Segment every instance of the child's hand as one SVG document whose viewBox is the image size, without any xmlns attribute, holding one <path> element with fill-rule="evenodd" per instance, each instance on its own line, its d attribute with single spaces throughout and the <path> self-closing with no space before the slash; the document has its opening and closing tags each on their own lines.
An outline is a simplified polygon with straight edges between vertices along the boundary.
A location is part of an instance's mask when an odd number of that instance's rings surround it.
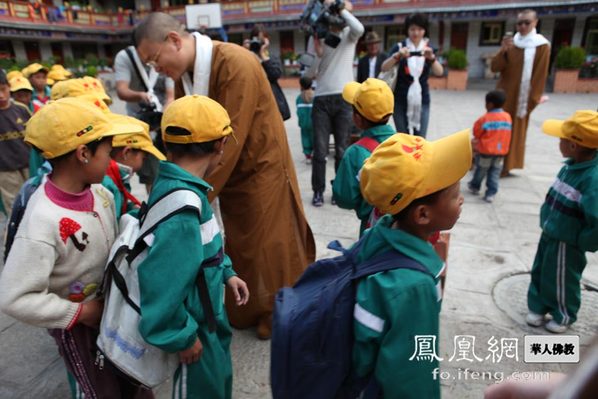
<svg viewBox="0 0 598 399">
<path fill-rule="evenodd" d="M 249 295 L 249 291 L 246 283 L 237 276 L 233 276 L 227 280 L 226 284 L 233 292 L 237 306 L 245 305 L 248 301 Z"/>
<path fill-rule="evenodd" d="M 79 317 L 77 322 L 98 329 L 102 315 L 104 303 L 101 299 L 94 299 L 90 301 L 83 303 Z"/>
<path fill-rule="evenodd" d="M 193 345 L 185 350 L 178 352 L 180 362 L 183 364 L 190 364 L 198 361 L 202 354 L 203 350 L 203 346 L 198 337 Z"/>
</svg>

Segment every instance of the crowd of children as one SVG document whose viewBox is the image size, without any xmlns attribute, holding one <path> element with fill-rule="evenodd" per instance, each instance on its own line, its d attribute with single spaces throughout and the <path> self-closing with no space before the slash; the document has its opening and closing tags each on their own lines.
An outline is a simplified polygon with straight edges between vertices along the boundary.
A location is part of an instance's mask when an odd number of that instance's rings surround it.
<svg viewBox="0 0 598 399">
<path fill-rule="evenodd" d="M 152 232 L 149 253 L 139 266 L 140 333 L 149 344 L 179 356 L 180 364 L 172 379 L 174 397 L 230 398 L 232 394 L 231 331 L 223 304 L 224 286 L 232 290 L 237 305 L 248 303 L 248 286 L 235 274 L 207 196 L 212 187 L 204 180 L 220 162 L 226 141 L 235 138 L 229 116 L 221 105 L 205 96 L 184 96 L 170 105 L 162 117 L 162 134 L 166 155 L 153 146 L 147 123 L 109 111 L 110 99 L 99 81 L 92 78 L 70 79 L 65 68 L 32 64 L 20 74 L 0 72 L 0 192 L 5 211 L 10 215 L 15 198 L 24 184 L 34 187 L 19 218 L 0 280 L 0 306 L 2 311 L 27 324 L 47 329 L 55 340 L 69 372 L 85 397 L 128 398 L 153 398 L 152 391 L 134 384 L 109 362 L 103 368 L 94 364 L 95 344 L 104 302 L 98 292 L 111 248 L 118 234 L 118 218 L 127 213 L 143 213 L 141 202 L 131 194 L 130 179 L 149 153 L 162 161 L 148 201 L 149 208 L 174 190 L 190 190 L 201 200 L 201 212 L 185 210 L 162 223 Z M 395 131 L 388 123 L 394 108 L 393 93 L 384 81 L 371 78 L 362 83 L 351 82 L 344 87 L 343 99 L 353 107 L 353 122 L 361 131 L 360 138 L 346 150 L 333 183 L 333 195 L 339 207 L 354 210 L 361 222 L 356 262 L 361 263 L 389 251 L 397 251 L 423 266 L 426 272 L 400 268 L 370 275 L 357 281 L 353 324 L 352 375 L 371 380 L 365 398 L 440 397 L 440 383 L 431 376 L 439 362 L 412 362 L 413 346 L 404 344 L 417 335 L 438 336 L 444 262 L 429 243 L 431 235 L 456 225 L 463 202 L 459 183 L 470 168 L 475 152 L 475 170 L 466 187 L 476 195 L 486 178 L 485 202 L 495 199 L 504 155 L 510 150 L 511 118 L 501 108 L 506 98 L 502 91 L 490 91 L 485 99 L 487 113 L 473 124 L 473 138 L 467 130 L 433 141 Z M 580 303 L 580 278 L 586 263 L 585 252 L 598 251 L 598 112 L 579 111 L 566 121 L 546 121 L 542 130 L 560 139 L 560 150 L 566 161 L 541 208 L 540 223 L 542 231 L 529 286 L 527 323 L 560 334 L 575 322 Z M 303 152 L 307 160 L 311 160 L 313 129 L 310 116 L 313 93 L 311 79 L 301 78 L 301 93 L 296 100 Z M 211 310 L 205 309 L 205 290 L 210 297 Z M 198 277 L 206 284 L 197 289 Z"/>
</svg>

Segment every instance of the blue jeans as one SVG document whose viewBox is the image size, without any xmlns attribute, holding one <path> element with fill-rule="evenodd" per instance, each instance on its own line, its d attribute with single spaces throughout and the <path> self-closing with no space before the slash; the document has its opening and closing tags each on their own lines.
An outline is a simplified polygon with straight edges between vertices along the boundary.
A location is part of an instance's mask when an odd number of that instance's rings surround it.
<svg viewBox="0 0 598 399">
<path fill-rule="evenodd" d="M 335 171 L 337 170 L 341 160 L 348 145 L 352 120 L 352 108 L 348 103 L 344 101 L 341 94 L 333 95 L 318 96 L 314 98 L 312 113 L 313 135 L 312 186 L 314 192 L 324 192 L 326 184 L 326 155 L 328 154 L 329 138 L 330 134 L 333 134 L 335 143 Z"/>
<path fill-rule="evenodd" d="M 477 154 L 475 158 L 475 169 L 473 178 L 469 183 L 470 187 L 479 191 L 484 178 L 486 178 L 486 185 L 487 189 L 484 197 L 489 197 L 493 196 L 497 193 L 498 189 L 500 174 L 502 170 L 504 158 L 503 156 L 494 156 Z"/>
<path fill-rule="evenodd" d="M 400 133 L 408 133 L 407 108 L 407 104 L 395 100 L 395 104 L 393 118 L 395 123 L 396 131 Z M 414 134 L 421 137 L 425 138 L 427 133 L 428 126 L 430 113 L 430 104 L 422 104 L 420 124 L 420 129 L 415 131 Z"/>
</svg>

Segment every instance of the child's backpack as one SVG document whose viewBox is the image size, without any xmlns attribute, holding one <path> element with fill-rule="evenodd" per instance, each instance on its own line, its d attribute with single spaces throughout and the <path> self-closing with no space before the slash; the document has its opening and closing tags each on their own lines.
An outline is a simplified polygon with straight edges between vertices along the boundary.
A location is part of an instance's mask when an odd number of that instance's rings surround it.
<svg viewBox="0 0 598 399">
<path fill-rule="evenodd" d="M 273 318 L 273 332 L 271 346 L 271 384 L 274 399 L 305 399 L 320 398 L 355 399 L 369 382 L 369 378 L 358 379 L 351 375 L 354 311 L 357 281 L 366 276 L 380 272 L 400 268 L 416 270 L 434 277 L 426 268 L 417 262 L 394 250 L 383 253 L 361 263 L 356 262 L 363 240 L 362 238 L 353 248 L 338 257 L 320 260 L 309 266 L 295 285 L 281 289 L 276 296 Z"/>
<path fill-rule="evenodd" d="M 150 207 L 142 205 L 139 219 L 127 214 L 122 216 L 120 222 L 121 232 L 112 247 L 105 273 L 103 287 L 105 299 L 104 309 L 97 341 L 98 350 L 96 362 L 101 368 L 105 357 L 134 382 L 152 388 L 172 377 L 179 364 L 178 354 L 166 352 L 147 343 L 140 334 L 138 329 L 141 318 L 139 281 L 137 272 L 140 264 L 147 256 L 153 241 L 153 232 L 159 224 L 185 210 L 192 210 L 200 217 L 201 207 L 201 199 L 195 192 L 185 189 L 178 189 L 167 194 Z M 203 270 L 206 267 L 219 266 L 219 260 L 209 259 L 198 266 L 198 276 L 197 281 L 202 306 L 206 315 L 210 331 L 214 331 L 216 323 Z"/>
<path fill-rule="evenodd" d="M 14 241 L 17 231 L 25 212 L 28 203 L 32 195 L 43 182 L 44 175 L 51 171 L 51 167 L 48 162 L 44 162 L 37 172 L 39 175 L 29 178 L 23 185 L 16 196 L 12 206 L 11 215 L 6 228 L 5 244 L 4 249 L 4 262 L 6 260 Z"/>
</svg>

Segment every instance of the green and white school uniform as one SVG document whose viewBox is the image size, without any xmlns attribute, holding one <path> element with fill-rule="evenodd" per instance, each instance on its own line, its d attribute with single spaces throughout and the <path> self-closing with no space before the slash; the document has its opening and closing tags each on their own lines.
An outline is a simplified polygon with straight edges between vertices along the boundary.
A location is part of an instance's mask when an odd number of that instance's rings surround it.
<svg viewBox="0 0 598 399">
<path fill-rule="evenodd" d="M 403 398 L 440 398 L 440 379 L 434 379 L 433 370 L 438 367 L 438 360 L 434 357 L 430 360 L 417 360 L 414 356 L 416 349 L 415 336 L 423 336 L 434 337 L 434 353 L 438 355 L 439 325 L 439 316 L 442 296 L 439 277 L 444 265 L 431 244 L 402 230 L 391 228 L 393 220 L 389 214 L 381 218 L 377 224 L 365 233 L 363 247 L 357 259 L 361 262 L 378 254 L 394 249 L 425 266 L 435 278 L 418 271 L 406 269 L 398 269 L 379 273 L 366 277 L 358 283 L 354 319 L 355 342 L 353 349 L 353 370 L 359 376 L 373 375 L 384 394 L 384 399 Z"/>
<path fill-rule="evenodd" d="M 540 222 L 542 233 L 531 273 L 531 280 L 528 292 L 528 309 L 538 314 L 550 313 L 555 321 L 565 326 L 575 322 L 581 301 L 580 280 L 587 262 L 585 252 L 594 252 L 598 250 L 598 156 L 592 160 L 580 163 L 574 163 L 568 159 L 548 192 L 540 214 Z"/>
<path fill-rule="evenodd" d="M 232 367 L 229 349 L 232 333 L 223 304 L 224 286 L 227 279 L 235 275 L 229 258 L 223 252 L 223 243 L 221 233 L 207 198 L 207 193 L 212 187 L 171 162 L 161 162 L 149 200 L 150 206 L 166 194 L 177 189 L 188 189 L 194 191 L 202 200 L 201 217 L 194 211 L 184 211 L 160 224 L 153 233 L 154 237 L 147 258 L 139 265 L 139 279 L 141 299 L 141 315 L 140 332 L 147 342 L 173 354 L 190 348 L 198 337 L 203 345 L 203 352 L 199 361 L 188 365 L 181 365 L 174 375 L 173 398 L 201 398 L 226 399 L 231 398 L 232 380 Z M 196 280 L 201 264 L 219 257 L 221 261 L 217 267 L 204 268 L 208 291 L 216 321 L 216 330 L 209 333 L 206 315 L 202 306 Z"/>
</svg>

